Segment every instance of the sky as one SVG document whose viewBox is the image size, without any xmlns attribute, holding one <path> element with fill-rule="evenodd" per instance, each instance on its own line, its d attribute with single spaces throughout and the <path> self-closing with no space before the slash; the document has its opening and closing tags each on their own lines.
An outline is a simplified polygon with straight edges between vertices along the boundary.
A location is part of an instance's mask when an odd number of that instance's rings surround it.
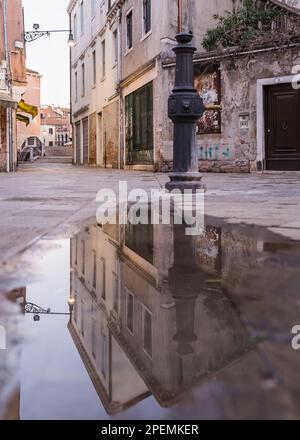
<svg viewBox="0 0 300 440">
<path fill-rule="evenodd" d="M 33 42 L 26 43 L 27 67 L 31 69 L 36 70 L 43 75 L 41 87 L 41 104 L 52 104 L 64 106 L 69 106 L 69 49 L 67 45 L 68 33 L 62 33 L 60 34 L 53 34 L 49 37 L 45 36 Z M 24 13 L 25 17 L 25 30 L 29 31 L 33 29 L 33 23 L 40 23 L 40 30 L 69 29 L 69 20 L 67 12 L 66 12 L 69 0 L 53 0 L 49 1 L 43 0 L 23 0 Z"/>
</svg>

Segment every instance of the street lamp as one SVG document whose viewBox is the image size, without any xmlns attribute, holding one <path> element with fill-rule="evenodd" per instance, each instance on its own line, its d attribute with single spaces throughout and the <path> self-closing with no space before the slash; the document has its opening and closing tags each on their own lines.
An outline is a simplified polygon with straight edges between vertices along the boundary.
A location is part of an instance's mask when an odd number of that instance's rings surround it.
<svg viewBox="0 0 300 440">
<path fill-rule="evenodd" d="M 205 109 L 203 102 L 196 90 L 194 86 L 194 75 L 193 56 L 196 49 L 191 43 L 193 37 L 193 33 L 181 32 L 176 35 L 176 39 L 178 44 L 173 50 L 176 55 L 176 68 L 175 87 L 169 98 L 168 109 L 168 115 L 174 124 L 173 163 L 173 173 L 170 174 L 170 182 L 167 183 L 166 187 L 169 192 L 176 188 L 182 192 L 186 189 L 194 191 L 205 188 L 202 182 L 202 176 L 199 172 L 198 164 L 196 130 L 196 124 L 203 114 Z"/>
<path fill-rule="evenodd" d="M 50 36 L 52 32 L 53 33 L 64 33 L 68 32 L 69 34 L 68 40 L 67 43 L 69 47 L 74 47 L 76 43 L 75 42 L 73 34 L 71 29 L 63 30 L 47 30 L 43 31 L 39 30 L 39 24 L 35 23 L 33 26 L 34 30 L 24 32 L 24 39 L 26 43 L 32 42 L 46 35 L 46 36 Z"/>
<path fill-rule="evenodd" d="M 70 31 L 68 41 L 67 43 L 70 48 L 74 47 L 76 44 L 72 31 L 71 33 Z"/>
</svg>

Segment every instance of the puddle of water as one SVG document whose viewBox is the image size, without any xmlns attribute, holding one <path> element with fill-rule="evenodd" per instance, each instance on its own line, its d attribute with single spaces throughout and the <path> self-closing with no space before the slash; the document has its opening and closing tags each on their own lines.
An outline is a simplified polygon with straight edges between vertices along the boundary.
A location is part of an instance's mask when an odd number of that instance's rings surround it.
<svg viewBox="0 0 300 440">
<path fill-rule="evenodd" d="M 300 243 L 288 241 L 262 229 L 223 224 L 207 218 L 204 234 L 196 237 L 187 237 L 183 226 L 101 226 L 92 224 L 70 239 L 43 241 L 25 253 L 18 264 L 2 269 L 1 286 L 9 286 L 8 300 L 0 302 L 0 323 L 6 331 L 6 350 L 0 350 L 0 406 L 4 418 L 39 419 L 167 419 L 299 418 L 300 388 L 298 377 L 300 353 L 292 349 L 292 328 L 300 322 Z M 32 304 L 52 312 L 39 314 Z"/>
</svg>

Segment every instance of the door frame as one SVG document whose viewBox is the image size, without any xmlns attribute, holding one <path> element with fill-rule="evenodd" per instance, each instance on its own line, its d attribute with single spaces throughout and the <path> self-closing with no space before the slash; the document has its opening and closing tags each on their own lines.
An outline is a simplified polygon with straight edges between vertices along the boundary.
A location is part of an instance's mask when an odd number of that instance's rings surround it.
<svg viewBox="0 0 300 440">
<path fill-rule="evenodd" d="M 257 170 L 266 171 L 266 152 L 265 129 L 265 101 L 264 94 L 266 85 L 267 86 L 277 85 L 291 83 L 296 75 L 290 75 L 284 76 L 260 79 L 257 80 L 256 90 L 257 94 L 257 157 L 256 161 L 257 165 Z"/>
<path fill-rule="evenodd" d="M 74 129 L 75 133 L 74 137 L 75 141 L 75 155 L 74 153 L 75 163 L 77 165 L 81 165 L 81 152 L 82 148 L 81 147 L 82 141 L 81 143 L 82 136 L 82 132 L 81 121 L 79 120 L 74 123 Z M 79 146 L 80 157 L 78 159 L 77 154 L 78 150 L 77 149 L 77 144 L 79 140 Z M 78 138 L 78 133 L 77 129 L 79 126 L 79 139 Z"/>
<path fill-rule="evenodd" d="M 89 165 L 89 116 L 87 116 L 81 119 L 82 135 L 81 133 L 82 138 L 81 147 L 82 147 L 81 156 L 82 161 L 81 163 L 82 165 Z M 84 125 L 85 121 L 87 124 L 87 141 L 88 139 L 87 148 L 87 163 L 85 164 L 84 161 Z"/>
<path fill-rule="evenodd" d="M 97 144 L 96 159 L 96 163 L 99 167 L 104 165 L 104 156 L 103 147 L 104 143 L 103 128 L 103 112 L 101 111 L 97 113 Z"/>
</svg>

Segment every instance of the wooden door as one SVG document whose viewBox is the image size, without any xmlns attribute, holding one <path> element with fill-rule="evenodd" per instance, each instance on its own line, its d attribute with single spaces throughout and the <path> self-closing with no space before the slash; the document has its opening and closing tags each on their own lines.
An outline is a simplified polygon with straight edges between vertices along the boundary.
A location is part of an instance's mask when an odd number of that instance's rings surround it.
<svg viewBox="0 0 300 440">
<path fill-rule="evenodd" d="M 266 87 L 265 92 L 265 107 L 266 165 L 266 170 L 300 170 L 300 91 L 293 89 L 291 83 Z"/>
</svg>

